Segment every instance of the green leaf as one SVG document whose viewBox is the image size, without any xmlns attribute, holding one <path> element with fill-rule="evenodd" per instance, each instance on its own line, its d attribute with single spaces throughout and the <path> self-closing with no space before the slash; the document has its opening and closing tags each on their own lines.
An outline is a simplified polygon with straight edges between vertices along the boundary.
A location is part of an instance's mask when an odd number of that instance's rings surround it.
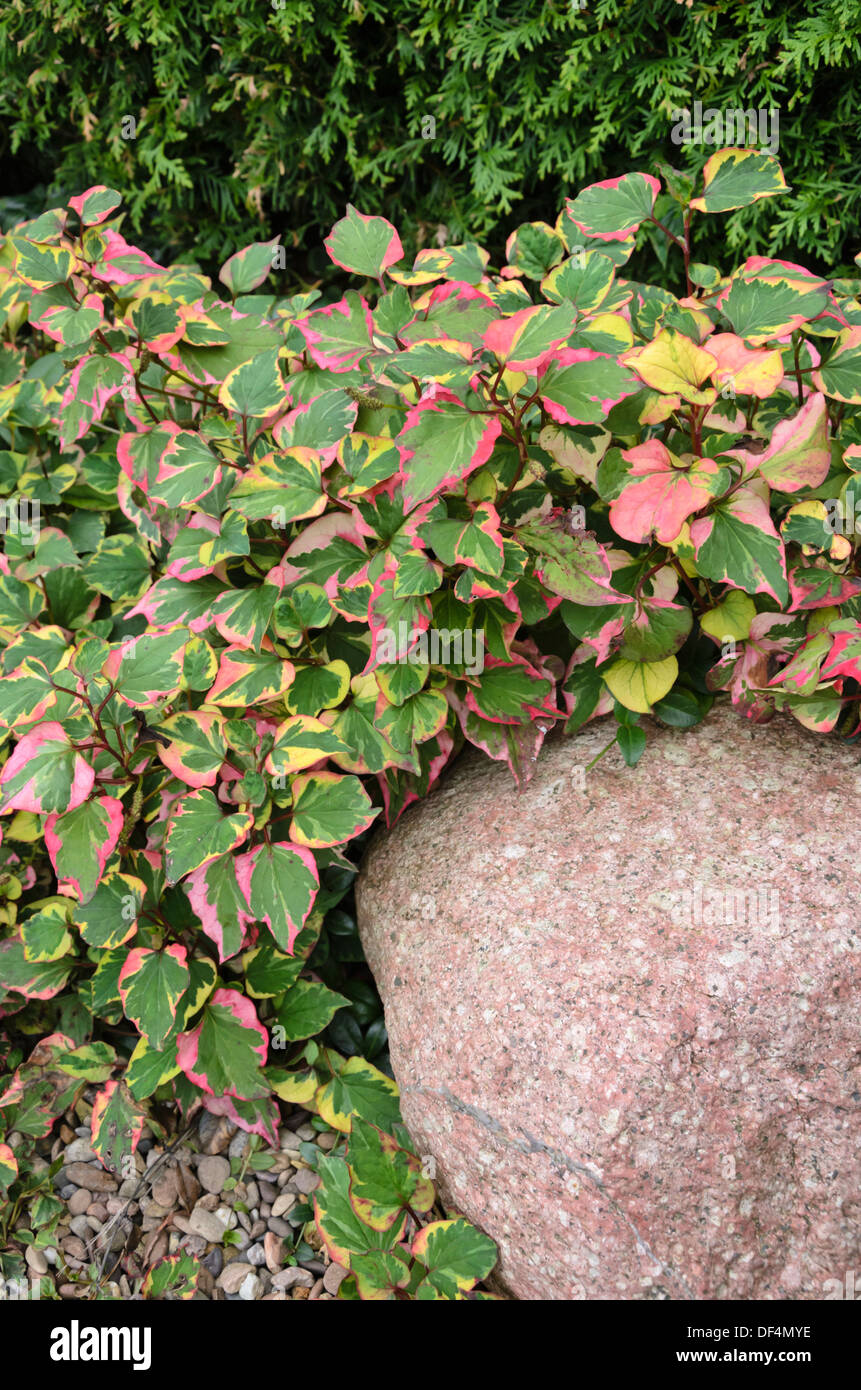
<svg viewBox="0 0 861 1390">
<path fill-rule="evenodd" d="M 353 1207 L 361 1218 L 374 1229 L 384 1230 L 389 1228 L 407 1207 L 420 1214 L 429 1211 L 435 1199 L 434 1184 L 423 1175 L 421 1162 L 416 1156 L 398 1145 L 394 1138 L 357 1117 L 353 1122 L 349 1139 L 348 1156 L 351 1177 L 350 1196 Z"/>
<path fill-rule="evenodd" d="M 645 750 L 646 744 L 646 732 L 638 726 L 625 724 L 619 727 L 616 734 L 616 740 L 622 753 L 626 765 L 632 767 L 636 765 Z"/>
<path fill-rule="evenodd" d="M 703 171 L 704 185 L 703 195 L 691 200 L 690 206 L 697 211 L 715 213 L 746 207 L 761 199 L 788 191 L 780 164 L 772 154 L 753 149 L 727 148 L 719 151 L 708 160 Z"/>
<path fill-rule="evenodd" d="M 193 1031 L 181 1034 L 178 1040 L 177 1059 L 181 1068 L 192 1083 L 217 1096 L 227 1095 L 250 1100 L 265 1097 L 269 1091 L 261 1069 L 267 1053 L 267 1034 L 259 1023 L 252 1002 L 236 991 L 222 988 L 215 991 L 205 1006 L 201 1021 Z"/>
<path fill-rule="evenodd" d="M 384 218 L 365 215 L 348 203 L 346 216 L 336 223 L 324 244 L 329 255 L 336 265 L 360 275 L 379 280 L 383 271 L 401 259 L 403 251 L 399 237 L 392 224 Z"/>
<path fill-rule="evenodd" d="M 348 1006 L 350 1001 L 342 995 L 328 989 L 324 984 L 299 979 L 289 988 L 276 1013 L 277 1027 L 284 1031 L 280 1035 L 282 1042 L 295 1042 L 318 1034 L 327 1026 L 340 1008 Z"/>
<path fill-rule="evenodd" d="M 489 1274 L 497 1260 L 497 1249 L 493 1241 L 462 1218 L 433 1222 L 422 1229 L 413 1241 L 412 1254 L 428 1268 L 427 1281 L 446 1298 L 455 1299 Z"/>
<path fill-rule="evenodd" d="M 212 790 L 205 788 L 178 798 L 170 818 L 165 840 L 165 862 L 168 883 L 174 884 L 194 870 L 234 848 L 246 839 L 253 822 L 252 816 L 244 811 L 224 816 Z"/>
<path fill-rule="evenodd" d="M 238 882 L 250 910 L 250 919 L 266 922 L 278 947 L 289 953 L 313 906 L 319 882 L 319 877 L 314 857 L 309 850 L 287 843 L 269 843 L 257 847 L 237 859 L 236 872 Z"/>
<path fill-rule="evenodd" d="M 136 1025 L 151 1047 L 158 1050 L 163 1047 L 174 1024 L 178 1002 L 186 990 L 190 977 L 186 962 L 186 949 L 174 943 L 160 951 L 137 947 L 129 953 L 119 977 L 119 988 L 125 1014 Z"/>
<path fill-rule="evenodd" d="M 258 354 L 229 373 L 218 390 L 219 402 L 228 410 L 247 418 L 259 418 L 270 414 L 283 405 L 286 397 L 285 387 L 278 363 L 279 355 L 278 349 L 272 348 Z"/>
<path fill-rule="evenodd" d="M 316 849 L 342 844 L 365 830 L 379 814 L 379 808 L 374 808 L 358 776 L 343 776 L 325 772 L 299 774 L 293 784 L 293 801 L 290 839 L 301 845 Z"/>
</svg>

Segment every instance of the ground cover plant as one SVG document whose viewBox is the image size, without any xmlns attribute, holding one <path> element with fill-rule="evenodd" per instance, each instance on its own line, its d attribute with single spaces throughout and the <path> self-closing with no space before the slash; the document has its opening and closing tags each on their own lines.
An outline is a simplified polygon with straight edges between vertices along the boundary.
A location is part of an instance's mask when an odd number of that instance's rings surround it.
<svg viewBox="0 0 861 1390">
<path fill-rule="evenodd" d="M 648 715 L 680 729 L 699 723 L 717 697 L 757 722 L 785 710 L 811 731 L 856 737 L 861 699 L 861 600 L 855 518 L 861 507 L 861 306 L 857 279 L 826 279 L 798 265 L 754 255 L 725 270 L 696 259 L 696 226 L 785 191 L 780 163 L 767 153 L 731 148 L 715 153 L 697 182 L 671 169 L 604 180 L 567 199 L 555 224 L 526 223 L 510 236 L 502 266 L 474 242 L 421 252 L 410 264 L 392 224 L 349 207 L 325 243 L 351 287 L 329 303 L 316 291 L 281 299 L 266 291 L 278 240 L 244 247 L 225 262 L 216 285 L 189 266 L 161 267 L 123 237 L 119 194 L 101 185 L 6 233 L 0 247 L 0 469 L 5 539 L 0 559 L 2 900 L 0 952 L 0 1185 L 6 1190 L 4 1274 L 16 1274 L 24 1246 L 48 1244 L 60 1210 L 39 1144 L 86 1087 L 95 1087 L 91 1143 L 107 1167 L 124 1172 L 145 1124 L 164 1134 L 167 1114 L 204 1108 L 273 1143 L 283 1103 L 303 1105 L 344 1138 L 319 1163 L 313 1218 L 331 1257 L 351 1271 L 340 1297 L 479 1299 L 496 1254 L 486 1236 L 438 1205 L 428 1162 L 412 1153 L 400 1117 L 371 992 L 336 970 L 339 939 L 356 937 L 344 904 L 365 834 L 429 792 L 465 741 L 528 779 L 546 734 L 602 716 L 629 766 L 648 754 Z M 634 246 L 659 231 L 687 284 L 682 296 L 630 276 Z M 151 1297 L 191 1275 L 177 1260 L 147 1287 Z"/>
<path fill-rule="evenodd" d="M 231 249 L 290 227 L 285 242 L 289 268 L 315 279 L 326 263 L 314 253 L 346 200 L 395 220 L 406 242 L 431 245 L 443 227 L 452 243 L 472 236 L 499 249 L 516 223 L 556 210 L 568 190 L 672 155 L 673 108 L 777 111 L 781 147 L 801 151 L 787 198 L 734 211 L 719 226 L 700 228 L 701 260 L 720 256 L 725 236 L 734 252 L 815 258 L 819 270 L 850 263 L 859 208 L 856 72 L 861 52 L 861 15 L 854 0 L 723 0 L 634 4 L 626 0 L 386 0 L 264 0 L 238 9 L 234 0 L 126 0 L 97 6 L 62 0 L 36 5 L 10 0 L 0 14 L 0 167 L 15 219 L 42 211 L 92 183 L 107 182 L 123 191 L 135 236 L 156 257 L 198 256 L 212 273 Z M 672 160 L 697 173 L 713 150 L 694 142 Z M 726 135 L 715 146 L 746 143 L 741 135 Z"/>
</svg>

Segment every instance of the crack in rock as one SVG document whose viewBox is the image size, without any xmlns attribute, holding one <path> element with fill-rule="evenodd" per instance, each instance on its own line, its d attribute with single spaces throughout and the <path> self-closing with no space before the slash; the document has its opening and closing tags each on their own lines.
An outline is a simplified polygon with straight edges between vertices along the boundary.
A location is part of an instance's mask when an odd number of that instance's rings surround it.
<svg viewBox="0 0 861 1390">
<path fill-rule="evenodd" d="M 664 1275 L 676 1281 L 687 1299 L 695 1302 L 695 1296 L 683 1276 L 660 1257 L 643 1237 L 632 1220 L 609 1193 L 600 1179 L 593 1170 L 563 1152 L 539 1140 L 525 1129 L 521 1129 L 524 1139 L 515 1138 L 508 1134 L 497 1120 L 486 1111 L 459 1098 L 446 1086 L 433 1088 L 418 1084 L 401 1086 L 402 1093 L 437 1096 L 458 1112 L 467 1115 L 492 1134 L 504 1147 L 516 1149 L 524 1153 L 545 1153 L 559 1170 L 570 1171 L 582 1176 L 589 1182 L 608 1204 L 612 1211 L 633 1235 L 639 1249 L 654 1263 L 659 1265 Z"/>
</svg>

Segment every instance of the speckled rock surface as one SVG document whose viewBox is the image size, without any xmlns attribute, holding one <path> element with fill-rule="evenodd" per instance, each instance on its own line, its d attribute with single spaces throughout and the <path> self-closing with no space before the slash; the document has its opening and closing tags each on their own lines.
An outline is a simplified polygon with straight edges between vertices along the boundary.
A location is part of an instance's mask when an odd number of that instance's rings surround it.
<svg viewBox="0 0 861 1390">
<path fill-rule="evenodd" d="M 439 789 L 373 844 L 359 882 L 362 939 L 383 998 L 404 1117 L 420 1154 L 434 1154 L 446 1200 L 498 1240 L 503 1286 L 521 1299 L 823 1299 L 825 1282 L 859 1266 L 859 925 L 861 898 L 857 835 L 861 767 L 857 751 L 808 733 L 788 719 L 751 727 L 730 710 L 715 710 L 701 727 L 684 733 L 650 727 L 648 748 L 637 769 L 626 770 L 616 749 L 583 776 L 580 772 L 613 732 L 604 721 L 545 747 L 531 785 L 519 796 L 505 767 L 470 752 Z"/>
</svg>

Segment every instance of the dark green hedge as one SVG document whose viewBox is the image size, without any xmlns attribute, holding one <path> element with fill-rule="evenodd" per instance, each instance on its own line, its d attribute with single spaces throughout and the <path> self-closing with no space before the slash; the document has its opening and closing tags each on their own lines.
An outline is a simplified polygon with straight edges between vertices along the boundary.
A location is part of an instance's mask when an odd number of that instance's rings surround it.
<svg viewBox="0 0 861 1390">
<path fill-rule="evenodd" d="M 155 0 L 9 0 L 0 14 L 0 219 L 5 225 L 99 181 L 125 192 L 132 232 L 157 255 L 190 252 L 210 264 L 253 238 L 284 231 L 286 244 L 313 246 L 349 201 L 387 215 L 420 242 L 432 243 L 442 223 L 451 239 L 467 233 L 499 247 L 507 230 L 526 218 L 553 219 L 564 195 L 591 181 L 668 158 L 677 167 L 698 168 L 711 151 L 701 146 L 681 150 L 670 143 L 671 110 L 700 99 L 705 107 L 780 107 L 780 158 L 794 192 L 727 219 L 714 258 L 725 259 L 726 248 L 802 257 L 811 265 L 846 266 L 859 248 L 859 129 L 853 80 L 861 52 L 861 8 L 856 0 L 718 0 L 714 3 L 626 0 L 521 0 Z M 291 268 L 312 277 L 323 268 L 297 254 Z M 127 115 L 139 123 L 134 141 L 121 136 Z M 421 138 L 426 117 L 436 121 L 436 137 Z"/>
</svg>

